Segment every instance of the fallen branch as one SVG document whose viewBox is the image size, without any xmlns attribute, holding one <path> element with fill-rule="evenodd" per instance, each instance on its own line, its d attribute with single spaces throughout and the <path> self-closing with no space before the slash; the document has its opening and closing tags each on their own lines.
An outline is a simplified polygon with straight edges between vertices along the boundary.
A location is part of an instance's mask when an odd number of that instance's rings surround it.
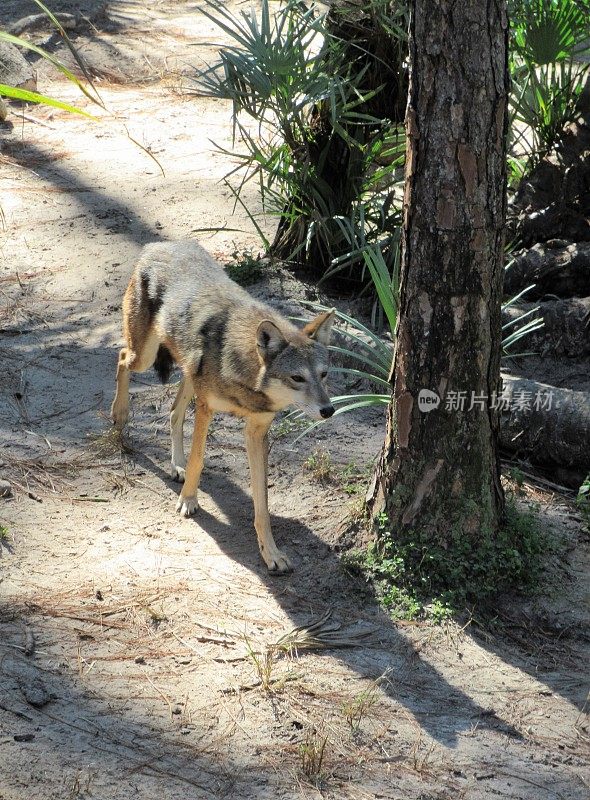
<svg viewBox="0 0 590 800">
<path fill-rule="evenodd" d="M 536 308 L 535 312 L 529 315 L 526 320 L 541 318 L 544 324 L 540 329 L 527 333 L 526 337 L 513 348 L 514 352 L 520 350 L 533 351 L 543 356 L 550 354 L 556 356 L 578 357 L 590 354 L 590 297 L 586 298 L 576 298 L 542 302 L 537 304 L 529 303 L 506 307 L 502 313 L 502 324 L 513 323 L 509 330 L 513 331 L 518 328 L 517 319 Z"/>
<path fill-rule="evenodd" d="M 9 25 L 6 30 L 13 35 L 19 36 L 25 31 L 43 27 L 48 28 L 52 28 L 52 23 L 46 14 L 39 13 L 26 16 Z M 55 16 L 63 28 L 69 30 L 74 30 L 77 24 L 77 19 L 75 15 L 64 12 L 56 12 Z"/>
<path fill-rule="evenodd" d="M 504 292 L 509 295 L 513 295 L 525 288 L 535 284 L 527 293 L 527 300 L 539 298 L 549 294 L 559 297 L 590 297 L 590 242 L 568 242 L 564 240 L 552 240 L 542 244 L 538 244 L 516 257 L 506 272 L 504 282 Z"/>
<path fill-rule="evenodd" d="M 560 201 L 556 201 L 537 211 L 523 214 L 518 223 L 517 229 L 520 241 L 526 246 L 541 241 L 545 241 L 559 237 L 567 237 L 575 240 L 588 242 L 590 238 L 590 224 L 586 215 L 575 208 L 569 207 Z"/>
<path fill-rule="evenodd" d="M 525 457 L 532 463 L 551 468 L 563 484 L 578 487 L 590 469 L 590 394 L 552 386 L 503 374 L 504 393 L 512 398 L 508 408 L 501 413 L 500 440 L 502 448 L 521 457 Z"/>
</svg>

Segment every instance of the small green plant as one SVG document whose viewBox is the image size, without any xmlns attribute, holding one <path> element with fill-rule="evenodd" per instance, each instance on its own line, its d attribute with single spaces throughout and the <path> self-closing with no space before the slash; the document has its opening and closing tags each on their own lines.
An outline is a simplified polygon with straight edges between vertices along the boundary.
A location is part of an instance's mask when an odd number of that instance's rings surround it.
<svg viewBox="0 0 590 800">
<path fill-rule="evenodd" d="M 468 604 L 484 603 L 500 591 L 514 589 L 523 592 L 532 591 L 538 584 L 541 567 L 541 555 L 546 549 L 546 539 L 539 530 L 537 522 L 531 513 L 518 510 L 513 499 L 508 499 L 505 525 L 496 536 L 482 530 L 474 541 L 461 529 L 453 530 L 450 537 L 435 547 L 423 532 L 416 530 L 398 536 L 391 530 L 386 516 L 381 515 L 377 522 L 377 538 L 366 550 L 349 553 L 343 560 L 344 567 L 361 574 L 370 584 L 380 602 L 395 619 L 426 618 L 438 623 L 444 622 Z"/>
<path fill-rule="evenodd" d="M 255 255 L 251 248 L 242 249 L 241 252 L 237 247 L 232 254 L 232 260 L 225 265 L 225 270 L 229 277 L 237 283 L 243 286 L 247 286 L 255 283 L 263 278 L 264 274 L 264 270 L 261 261 L 260 254 Z"/>
<path fill-rule="evenodd" d="M 394 586 L 386 586 L 383 582 L 377 594 L 379 600 L 381 604 L 389 613 L 393 620 L 414 620 L 422 617 L 427 618 L 427 614 L 424 607 L 411 590 Z"/>
<path fill-rule="evenodd" d="M 0 525 L 0 541 L 4 541 L 7 540 L 9 531 L 8 532 L 8 528 L 3 525 Z"/>
<path fill-rule="evenodd" d="M 351 461 L 342 468 L 338 473 L 338 478 L 342 491 L 349 496 L 353 497 L 365 492 L 367 482 L 373 469 L 373 465 L 371 462 L 362 467 Z"/>
<path fill-rule="evenodd" d="M 440 625 L 451 619 L 454 613 L 453 607 L 446 601 L 440 598 L 435 598 L 430 604 L 426 606 L 426 611 L 429 619 L 431 619 L 435 624 Z"/>
<path fill-rule="evenodd" d="M 304 262 L 321 274 L 350 266 L 350 249 L 361 230 L 376 238 L 397 228 L 402 214 L 391 186 L 402 179 L 398 169 L 404 160 L 402 127 L 374 115 L 371 102 L 386 84 L 397 83 L 403 109 L 407 68 L 405 60 L 407 9 L 404 3 L 393 9 L 387 0 L 373 0 L 347 12 L 343 4 L 330 13 L 323 5 L 286 0 L 271 7 L 269 0 L 262 0 L 259 10 L 233 12 L 222 0 L 207 0 L 201 10 L 230 40 L 219 50 L 219 62 L 197 73 L 198 92 L 231 101 L 234 138 L 240 138 L 240 151 L 232 154 L 239 164 L 234 171 L 242 176 L 236 188 L 227 182 L 237 201 L 246 208 L 240 196 L 245 183 L 252 179 L 259 182 L 263 209 L 280 217 L 272 251 L 283 259 Z M 373 43 L 353 38 L 359 34 L 339 35 L 332 29 L 338 15 L 351 17 L 340 21 L 346 26 L 350 20 L 357 29 L 367 24 Z M 371 52 L 376 37 L 387 44 L 388 59 Z M 393 101 L 386 107 L 395 114 Z M 253 225 L 262 233 L 252 213 Z"/>
<path fill-rule="evenodd" d="M 271 437 L 273 442 L 279 439 L 290 435 L 294 433 L 301 433 L 302 430 L 306 429 L 308 424 L 305 418 L 294 417 L 291 411 L 282 415 L 278 414 L 271 428 Z"/>
<path fill-rule="evenodd" d="M 276 650 L 272 647 L 265 647 L 262 651 L 256 650 L 247 636 L 244 636 L 248 657 L 252 663 L 261 686 L 268 693 L 272 693 L 272 688 L 276 681 L 273 677 L 273 673 L 276 660 Z"/>
<path fill-rule="evenodd" d="M 404 560 L 401 556 L 388 554 L 382 557 L 381 547 L 375 542 L 371 542 L 365 551 L 355 550 L 343 555 L 341 562 L 345 569 L 354 573 L 362 575 L 370 584 L 379 602 L 388 612 L 393 620 L 401 619 L 412 620 L 424 615 L 424 607 L 417 594 L 411 586 L 406 574 L 406 566 Z"/>
<path fill-rule="evenodd" d="M 302 773 L 315 785 L 322 783 L 325 777 L 323 769 L 326 749 L 328 742 L 328 737 L 322 729 L 316 729 L 315 727 L 307 731 L 305 741 L 300 744 L 299 749 L 301 768 Z"/>
<path fill-rule="evenodd" d="M 510 191 L 515 192 L 526 174 L 529 164 L 528 159 L 523 155 L 519 156 L 513 152 L 507 154 L 507 184 Z M 512 246 L 511 250 L 515 248 Z"/>
<path fill-rule="evenodd" d="M 330 453 L 326 450 L 318 448 L 304 461 L 304 469 L 310 472 L 316 481 L 320 483 L 327 483 L 333 478 L 333 468 Z"/>
<path fill-rule="evenodd" d="M 521 490 L 524 485 L 525 479 L 524 473 L 517 467 L 511 467 L 508 473 L 508 477 L 516 486 L 519 491 Z"/>
<path fill-rule="evenodd" d="M 372 463 L 367 464 L 364 468 L 357 466 L 354 462 L 350 462 L 343 467 L 338 467 L 333 464 L 329 451 L 318 447 L 304 462 L 304 469 L 310 472 L 314 479 L 321 483 L 337 483 L 344 493 L 350 496 L 355 496 L 363 492 L 372 470 Z"/>
<path fill-rule="evenodd" d="M 362 721 L 369 715 L 374 706 L 378 703 L 379 693 L 379 687 L 385 677 L 383 676 L 373 682 L 356 696 L 342 704 L 342 712 L 350 728 L 353 733 L 357 732 L 360 728 Z"/>
</svg>

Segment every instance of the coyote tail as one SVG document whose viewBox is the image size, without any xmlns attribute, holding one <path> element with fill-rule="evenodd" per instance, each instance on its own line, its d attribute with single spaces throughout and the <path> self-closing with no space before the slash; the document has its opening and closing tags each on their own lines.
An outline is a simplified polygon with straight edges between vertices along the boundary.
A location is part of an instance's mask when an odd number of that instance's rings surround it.
<svg viewBox="0 0 590 800">
<path fill-rule="evenodd" d="M 175 362 L 170 352 L 166 346 L 160 344 L 153 366 L 162 384 L 168 383 Z"/>
</svg>

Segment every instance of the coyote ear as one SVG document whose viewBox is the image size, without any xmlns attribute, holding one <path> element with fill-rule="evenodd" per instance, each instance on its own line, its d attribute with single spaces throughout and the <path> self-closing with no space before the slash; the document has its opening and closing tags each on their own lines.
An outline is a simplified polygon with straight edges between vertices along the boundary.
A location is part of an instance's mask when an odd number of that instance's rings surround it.
<svg viewBox="0 0 590 800">
<path fill-rule="evenodd" d="M 320 315 L 306 325 L 303 329 L 303 333 L 322 344 L 327 346 L 330 340 L 331 330 L 335 317 L 335 308 Z"/>
<path fill-rule="evenodd" d="M 258 326 L 256 334 L 257 350 L 264 361 L 270 361 L 285 347 L 287 343 L 283 334 L 276 324 L 269 320 L 263 320 Z"/>
</svg>

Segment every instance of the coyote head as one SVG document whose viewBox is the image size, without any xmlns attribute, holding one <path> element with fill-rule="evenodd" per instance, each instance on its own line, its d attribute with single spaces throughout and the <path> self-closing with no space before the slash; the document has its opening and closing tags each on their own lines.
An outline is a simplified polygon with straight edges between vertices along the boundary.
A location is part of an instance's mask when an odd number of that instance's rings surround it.
<svg viewBox="0 0 590 800">
<path fill-rule="evenodd" d="M 335 413 L 327 391 L 327 378 L 329 367 L 329 354 L 328 347 L 335 311 L 329 311 L 318 316 L 294 335 L 290 332 L 285 333 L 272 320 L 263 320 L 259 325 L 257 331 L 257 350 L 264 369 L 261 387 L 265 393 L 272 401 L 277 411 L 292 405 L 314 419 L 327 419 Z"/>
</svg>

